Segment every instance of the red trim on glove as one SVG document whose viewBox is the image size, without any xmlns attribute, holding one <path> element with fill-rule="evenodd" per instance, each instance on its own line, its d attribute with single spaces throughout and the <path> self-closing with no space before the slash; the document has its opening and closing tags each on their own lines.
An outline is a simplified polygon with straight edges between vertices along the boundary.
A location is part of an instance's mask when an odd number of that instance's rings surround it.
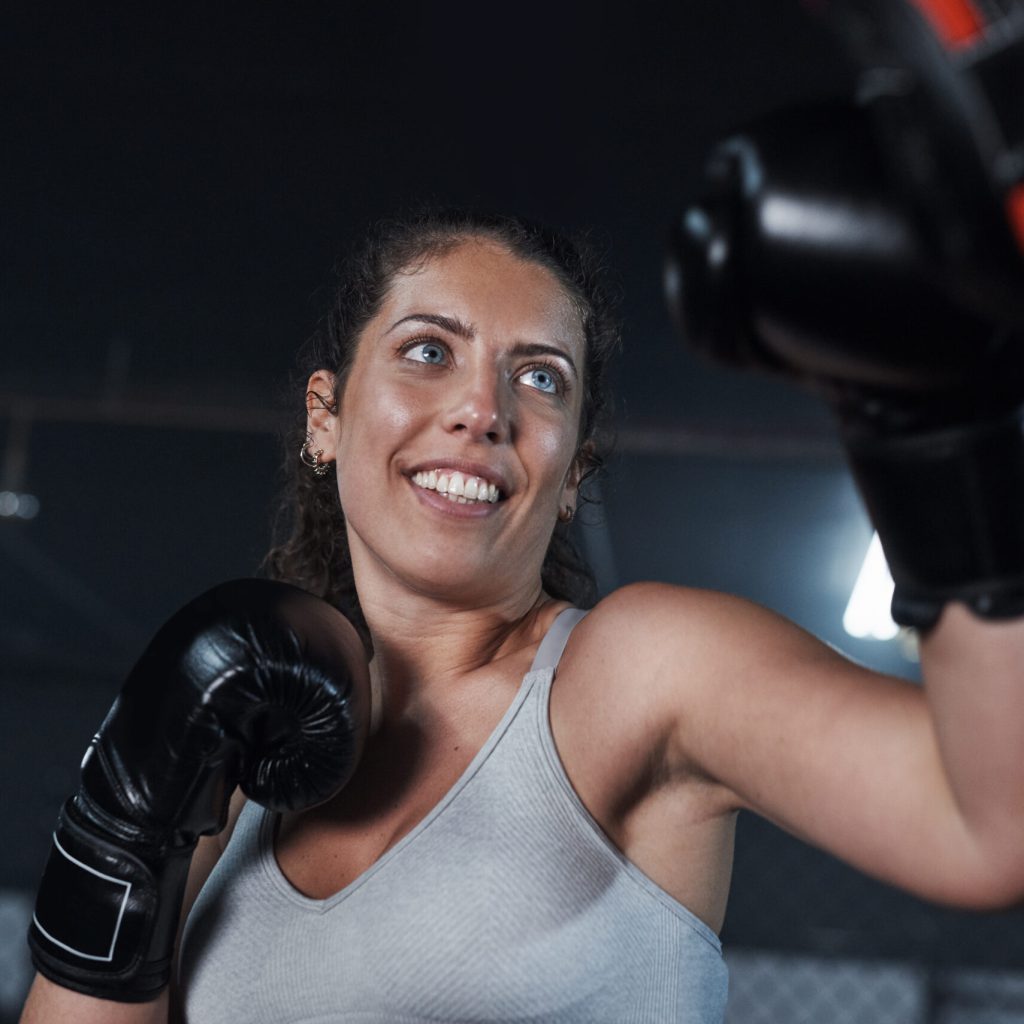
<svg viewBox="0 0 1024 1024">
<path fill-rule="evenodd" d="M 930 22 L 934 31 L 947 48 L 953 50 L 972 45 L 985 29 L 985 19 L 971 0 L 910 0 L 914 5 Z"/>
<path fill-rule="evenodd" d="M 1016 239 L 1019 248 L 1024 254 L 1024 181 L 1010 188 L 1006 195 L 1006 212 L 1011 229 Z"/>
</svg>

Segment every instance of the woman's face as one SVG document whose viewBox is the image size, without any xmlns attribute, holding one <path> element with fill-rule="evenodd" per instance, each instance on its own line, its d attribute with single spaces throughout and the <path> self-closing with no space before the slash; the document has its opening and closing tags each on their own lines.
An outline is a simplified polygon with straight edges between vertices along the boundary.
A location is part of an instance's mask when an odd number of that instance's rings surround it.
<svg viewBox="0 0 1024 1024">
<path fill-rule="evenodd" d="M 352 555 L 361 590 L 378 569 L 423 593 L 445 594 L 460 602 L 483 602 L 519 594 L 536 596 L 540 570 L 559 510 L 575 505 L 584 341 L 578 315 L 558 280 L 546 269 L 512 255 L 493 241 L 469 239 L 411 272 L 397 276 L 379 312 L 364 329 L 336 417 L 311 414 L 315 448 L 336 459 L 339 492 L 348 527 Z M 330 388 L 327 375 L 314 375 L 310 389 L 323 393 Z"/>
</svg>

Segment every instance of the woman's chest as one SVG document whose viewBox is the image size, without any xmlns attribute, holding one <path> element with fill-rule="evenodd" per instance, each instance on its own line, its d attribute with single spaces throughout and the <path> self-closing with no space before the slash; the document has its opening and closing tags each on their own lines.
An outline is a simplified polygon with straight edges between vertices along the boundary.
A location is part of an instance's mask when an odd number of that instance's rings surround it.
<svg viewBox="0 0 1024 1024">
<path fill-rule="evenodd" d="M 461 778 L 476 752 L 471 745 L 450 740 L 428 748 L 425 742 L 410 740 L 409 745 L 390 758 L 385 750 L 369 756 L 343 792 L 323 806 L 281 819 L 273 839 L 273 854 L 281 872 L 290 885 L 305 896 L 322 900 L 340 891 L 361 876 L 430 816 Z"/>
<path fill-rule="evenodd" d="M 464 778 L 474 763 L 487 757 L 500 723 L 512 714 L 513 706 L 522 695 L 520 681 L 507 673 L 490 677 L 477 693 L 446 714 L 387 723 L 368 745 L 362 761 L 346 788 L 330 801 L 309 811 L 281 818 L 273 846 L 278 866 L 289 883 L 300 893 L 322 900 L 344 889 L 424 824 L 461 790 Z"/>
<path fill-rule="evenodd" d="M 351 885 L 326 900 L 311 900 L 296 892 L 276 866 L 271 847 L 273 819 L 253 807 L 196 907 L 185 942 L 185 987 L 191 1020 L 237 1020 L 242 1006 L 248 1021 L 350 1020 L 372 1021 L 537 1019 L 567 1022 L 629 1019 L 631 1009 L 655 999 L 665 1018 L 686 1020 L 682 995 L 691 1000 L 695 978 L 705 978 L 716 993 L 725 977 L 714 939 L 647 891 L 559 795 L 509 796 L 503 782 L 481 771 L 437 817 L 390 850 Z M 653 965 L 673 963 L 672 972 L 660 978 Z"/>
</svg>

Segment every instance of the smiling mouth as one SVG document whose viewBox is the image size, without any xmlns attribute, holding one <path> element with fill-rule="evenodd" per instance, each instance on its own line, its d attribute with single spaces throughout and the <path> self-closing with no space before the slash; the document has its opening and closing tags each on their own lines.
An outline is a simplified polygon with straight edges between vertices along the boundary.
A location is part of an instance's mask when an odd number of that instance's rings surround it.
<svg viewBox="0 0 1024 1024">
<path fill-rule="evenodd" d="M 431 470 L 415 473 L 411 478 L 415 485 L 427 490 L 432 490 L 446 497 L 451 502 L 461 504 L 494 504 L 500 499 L 501 493 L 495 485 L 479 477 L 466 475 L 457 471 Z"/>
</svg>

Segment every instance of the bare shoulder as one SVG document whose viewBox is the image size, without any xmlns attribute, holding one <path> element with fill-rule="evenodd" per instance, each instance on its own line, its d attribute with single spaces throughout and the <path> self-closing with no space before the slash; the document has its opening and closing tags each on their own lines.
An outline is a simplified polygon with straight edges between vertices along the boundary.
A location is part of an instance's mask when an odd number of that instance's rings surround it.
<svg viewBox="0 0 1024 1024">
<path fill-rule="evenodd" d="M 849 663 L 829 647 L 783 617 L 752 602 L 720 592 L 656 583 L 637 583 L 622 588 L 605 597 L 578 626 L 567 647 L 560 672 L 570 677 L 562 696 L 563 703 L 574 697 L 592 700 L 606 694 L 614 701 L 614 719 L 649 747 L 662 751 L 666 771 L 721 779 L 717 755 L 705 749 L 706 742 L 717 735 L 734 741 L 733 729 L 724 727 L 724 719 L 735 720 L 734 708 L 750 708 L 771 691 L 790 700 L 803 699 L 795 681 L 843 673 Z"/>
<path fill-rule="evenodd" d="M 685 629 L 689 624 L 701 629 L 716 623 L 723 628 L 748 615 L 772 614 L 749 601 L 721 592 L 658 582 L 649 581 L 628 584 L 607 595 L 588 613 L 588 619 L 600 622 L 605 626 L 639 630 L 643 634 L 655 637 L 663 634 L 667 625 L 675 630 Z"/>
<path fill-rule="evenodd" d="M 552 698 L 552 717 L 562 722 L 563 734 L 579 733 L 618 749 L 652 751 L 666 747 L 679 714 L 708 689 L 706 681 L 724 672 L 732 644 L 726 641 L 741 633 L 747 638 L 760 627 L 767 635 L 776 616 L 745 601 L 715 592 L 658 583 L 638 583 L 622 587 L 601 600 L 576 627 L 564 652 Z M 636 767 L 641 771 L 650 760 L 646 753 Z M 763 620 L 765 625 L 752 630 L 750 622 Z M 566 745 L 572 744 L 572 735 L 566 735 Z"/>
<path fill-rule="evenodd" d="M 653 582 L 625 585 L 598 602 L 574 633 L 572 655 L 617 671 L 626 665 L 657 674 L 660 665 L 670 666 L 675 678 L 682 657 L 693 672 L 717 670 L 734 659 L 740 637 L 747 650 L 790 644 L 820 647 L 820 643 L 784 618 L 750 601 L 720 592 Z"/>
</svg>

